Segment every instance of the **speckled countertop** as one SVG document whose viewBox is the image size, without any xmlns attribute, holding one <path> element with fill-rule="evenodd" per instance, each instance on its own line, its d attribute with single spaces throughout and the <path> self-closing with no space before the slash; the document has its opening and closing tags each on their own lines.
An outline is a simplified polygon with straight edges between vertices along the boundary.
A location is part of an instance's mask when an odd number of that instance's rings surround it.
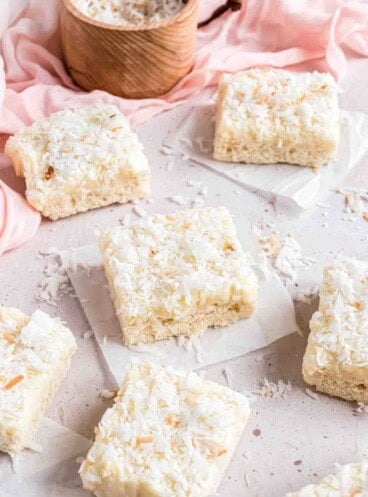
<svg viewBox="0 0 368 497">
<path fill-rule="evenodd" d="M 291 335 L 257 352 L 207 368 L 206 378 L 226 384 L 224 368 L 234 373 L 233 388 L 243 391 L 258 392 L 264 380 L 290 382 L 291 386 L 285 396 L 265 397 L 255 394 L 252 406 L 254 414 L 245 431 L 235 457 L 219 490 L 219 496 L 260 496 L 277 497 L 319 478 L 332 470 L 335 462 L 346 463 L 368 454 L 368 413 L 356 411 L 356 405 L 322 395 L 308 395 L 301 376 L 301 363 L 308 331 L 308 322 L 318 303 L 314 298 L 311 305 L 300 302 L 295 303 L 297 320 L 305 336 Z M 301 288 L 311 287 L 320 280 L 322 266 L 340 252 L 362 258 L 368 257 L 368 222 L 358 215 L 354 221 L 346 220 L 344 196 L 331 192 L 321 206 L 302 212 L 289 205 L 269 200 L 240 187 L 200 166 L 190 166 L 187 162 L 177 161 L 169 173 L 166 168 L 169 158 L 160 153 L 162 142 L 169 130 L 179 122 L 190 108 L 188 104 L 155 118 L 137 130 L 152 165 L 152 204 L 142 204 L 149 214 L 174 210 L 181 208 L 166 199 L 171 195 L 189 195 L 187 180 L 202 181 L 208 188 L 207 205 L 226 205 L 234 215 L 246 214 L 252 224 L 261 228 L 273 222 L 280 238 L 289 233 L 300 243 L 304 255 L 315 258 L 317 262 L 306 271 L 299 271 L 297 281 L 290 286 L 294 296 Z M 95 241 L 95 231 L 115 225 L 121 217 L 132 209 L 131 205 L 109 207 L 55 222 L 45 221 L 35 237 L 27 245 L 0 257 L 0 304 L 16 306 L 28 313 L 38 307 L 53 315 L 60 315 L 75 333 L 78 341 L 78 349 L 69 375 L 48 412 L 49 417 L 87 437 L 92 436 L 94 426 L 111 402 L 100 397 L 101 390 L 114 388 L 114 383 L 94 338 L 82 338 L 89 326 L 78 300 L 65 295 L 55 308 L 37 301 L 38 287 L 47 258 L 39 253 L 53 247 L 63 249 L 87 244 Z M 344 108 L 368 112 L 368 64 L 366 60 L 356 60 L 349 63 L 347 76 L 342 83 L 343 93 L 339 96 Z M 368 188 L 367 155 L 345 181 L 345 186 Z M 24 187 L 22 181 L 14 178 L 12 170 L 0 171 L 0 176 L 21 192 Z"/>
</svg>

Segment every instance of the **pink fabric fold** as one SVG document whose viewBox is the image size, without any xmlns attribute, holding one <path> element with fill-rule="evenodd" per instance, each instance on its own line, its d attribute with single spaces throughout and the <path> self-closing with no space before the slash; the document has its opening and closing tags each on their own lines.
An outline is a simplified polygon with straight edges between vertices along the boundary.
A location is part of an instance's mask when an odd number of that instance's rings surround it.
<svg viewBox="0 0 368 497">
<path fill-rule="evenodd" d="M 292 67 L 299 70 L 311 70 L 330 71 L 338 80 L 346 72 L 346 52 L 368 57 L 368 4 L 357 0 L 244 0 L 241 11 L 234 13 L 228 12 L 197 32 L 196 62 L 192 72 L 188 75 L 171 91 L 163 97 L 154 99 L 128 100 L 112 96 L 102 91 L 83 92 L 72 82 L 60 60 L 61 52 L 58 25 L 59 0 L 48 0 L 46 10 L 44 0 L 31 0 L 3 35 L 2 52 L 5 61 L 7 86 L 3 112 L 0 122 L 0 133 L 12 134 L 19 128 L 64 107 L 76 107 L 98 101 L 114 103 L 129 116 L 134 124 L 140 123 L 198 93 L 207 86 L 216 84 L 223 72 L 232 72 L 254 66 Z M 222 0 L 201 0 L 201 17 L 207 17 Z"/>
<path fill-rule="evenodd" d="M 3 252 L 15 248 L 24 243 L 34 236 L 37 230 L 41 220 L 40 214 L 31 207 L 22 196 L 17 193 L 0 180 L 0 256 Z"/>
<path fill-rule="evenodd" d="M 97 102 L 115 103 L 130 119 L 133 124 L 138 124 L 180 103 L 197 94 L 206 87 L 217 83 L 222 73 L 233 72 L 255 66 L 270 66 L 291 68 L 297 70 L 310 70 L 329 71 L 338 79 L 342 78 L 346 70 L 346 54 L 368 57 L 368 5 L 365 1 L 351 0 L 244 0 L 242 9 L 235 13 L 228 12 L 197 32 L 196 59 L 193 70 L 165 96 L 156 99 L 128 100 L 113 96 L 101 91 L 85 92 L 76 86 L 66 72 L 61 60 L 61 50 L 58 26 L 59 0 L 2 0 L 2 19 L 9 19 L 10 26 L 4 31 L 0 50 L 5 62 L 6 88 L 3 110 L 0 119 L 0 134 L 12 134 L 20 128 L 63 108 L 80 106 Z M 9 211 L 17 206 L 7 200 L 8 224 L 0 233 L 0 245 L 3 249 L 15 246 L 33 233 L 37 224 L 34 213 L 32 228 L 26 227 L 26 216 L 32 216 L 26 209 L 18 210 L 18 217 Z M 200 15 L 202 19 L 208 17 L 215 7 L 222 4 L 223 0 L 200 0 Z M 8 163 L 0 158 L 0 168 Z M 0 18 L 0 30 L 4 28 Z M 0 223 L 5 221 L 0 216 Z"/>
</svg>

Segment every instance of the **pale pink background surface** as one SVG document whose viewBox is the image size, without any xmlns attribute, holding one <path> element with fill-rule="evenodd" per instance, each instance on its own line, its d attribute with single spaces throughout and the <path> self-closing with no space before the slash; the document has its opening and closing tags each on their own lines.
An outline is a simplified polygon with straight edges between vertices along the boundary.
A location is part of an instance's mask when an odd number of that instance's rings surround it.
<svg viewBox="0 0 368 497">
<path fill-rule="evenodd" d="M 266 348 L 231 361 L 206 368 L 207 378 L 226 384 L 222 369 L 230 370 L 234 374 L 233 387 L 240 391 L 255 391 L 264 380 L 291 382 L 292 390 L 285 399 L 265 399 L 257 397 L 253 405 L 254 417 L 247 426 L 235 456 L 219 489 L 219 497 L 282 497 L 287 492 L 318 479 L 334 469 L 334 462 L 346 463 L 368 454 L 368 414 L 355 412 L 355 404 L 321 395 L 315 401 L 307 395 L 301 373 L 301 361 L 305 349 L 309 318 L 318 303 L 314 300 L 311 306 L 300 303 L 295 304 L 298 322 L 305 336 L 292 335 L 276 342 Z M 136 129 L 151 161 L 153 204 L 141 204 L 148 214 L 170 212 L 179 208 L 166 198 L 175 194 L 196 198 L 196 190 L 187 186 L 188 179 L 204 182 L 209 192 L 205 200 L 206 205 L 226 205 L 235 216 L 245 215 L 254 226 L 274 225 L 269 231 L 280 231 L 280 238 L 289 233 L 301 244 L 304 255 L 314 257 L 317 262 L 307 271 L 301 271 L 291 290 L 294 295 L 302 288 L 319 284 L 323 264 L 334 260 L 339 253 L 367 259 L 368 223 L 358 215 L 355 222 L 346 221 L 344 196 L 331 192 L 322 205 L 301 214 L 290 205 L 265 199 L 235 185 L 200 166 L 191 166 L 189 162 L 178 160 L 169 172 L 166 164 L 172 160 L 159 151 L 168 132 L 182 120 L 190 108 L 189 104 L 158 116 Z M 78 349 L 69 375 L 47 413 L 49 417 L 85 436 L 92 437 L 94 427 L 110 402 L 99 397 L 101 389 L 114 389 L 115 385 L 95 341 L 81 337 L 89 327 L 79 302 L 71 297 L 63 297 L 54 308 L 37 301 L 39 282 L 45 277 L 42 273 L 48 258 L 39 254 L 52 248 L 66 249 L 96 242 L 96 232 L 116 225 L 135 206 L 125 205 L 104 208 L 55 222 L 44 221 L 35 236 L 20 248 L 4 254 L 0 259 L 0 304 L 17 306 L 28 313 L 40 308 L 65 320 L 77 337 Z M 368 64 L 365 59 L 348 61 L 347 75 L 342 82 L 341 104 L 345 109 L 368 112 Z M 367 155 L 345 181 L 345 185 L 368 190 L 367 170 L 368 160 Z M 22 188 L 21 180 L 15 180 L 11 170 L 5 170 L 5 180 L 18 189 Z M 38 494 L 33 497 L 47 497 L 51 494 Z M 245 483 L 244 474 L 249 478 L 249 486 Z M 133 213 L 132 220 L 139 219 Z"/>
</svg>

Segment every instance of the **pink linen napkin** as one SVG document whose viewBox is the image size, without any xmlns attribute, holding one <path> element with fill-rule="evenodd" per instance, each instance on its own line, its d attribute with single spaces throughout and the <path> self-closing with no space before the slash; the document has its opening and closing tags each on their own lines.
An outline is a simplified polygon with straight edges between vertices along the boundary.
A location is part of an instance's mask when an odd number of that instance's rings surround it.
<svg viewBox="0 0 368 497">
<path fill-rule="evenodd" d="M 17 193 L 0 180 L 0 255 L 4 252 L 17 247 L 33 237 L 37 230 L 41 220 L 40 214 L 31 207 L 22 196 Z"/>
<path fill-rule="evenodd" d="M 310 70 L 329 71 L 337 78 L 342 78 L 346 69 L 346 52 L 368 57 L 368 4 L 355 0 L 248 0 L 244 0 L 241 11 L 233 13 L 229 12 L 198 31 L 196 61 L 192 72 L 183 79 L 176 87 L 163 97 L 154 99 L 128 100 L 112 96 L 102 91 L 83 92 L 71 81 L 60 59 L 61 52 L 58 28 L 59 0 L 48 0 L 46 9 L 44 0 L 31 0 L 4 34 L 2 41 L 2 52 L 6 68 L 6 79 L 7 85 L 2 116 L 0 120 L 0 133 L 13 134 L 18 128 L 66 107 L 76 107 L 98 101 L 113 103 L 129 116 L 134 124 L 140 123 L 201 91 L 205 87 L 217 83 L 222 73 L 236 71 L 257 65 L 295 68 L 299 70 Z M 201 0 L 201 17 L 206 17 L 222 2 L 215 0 Z M 8 7 L 13 10 L 18 1 L 12 0 Z"/>
<path fill-rule="evenodd" d="M 339 80 L 345 73 L 347 55 L 368 56 L 368 3 L 356 0 L 243 0 L 242 10 L 235 13 L 228 12 L 197 32 L 196 62 L 193 70 L 166 95 L 155 99 L 131 100 L 119 98 L 98 90 L 88 93 L 80 90 L 70 79 L 61 61 L 61 51 L 58 27 L 59 0 L 3 0 L 1 18 L 8 19 L 9 27 L 0 26 L 0 31 L 5 29 L 2 39 L 1 50 L 5 65 L 6 87 L 3 109 L 0 118 L 0 134 L 12 134 L 20 128 L 63 108 L 80 106 L 97 102 L 115 103 L 130 119 L 133 124 L 138 124 L 200 92 L 203 88 L 217 83 L 222 73 L 238 71 L 253 66 L 291 67 L 297 70 L 310 70 L 329 71 Z M 217 6 L 223 4 L 222 0 L 201 0 L 200 17 L 204 20 Z M 0 155 L 0 169 L 8 163 Z"/>
</svg>

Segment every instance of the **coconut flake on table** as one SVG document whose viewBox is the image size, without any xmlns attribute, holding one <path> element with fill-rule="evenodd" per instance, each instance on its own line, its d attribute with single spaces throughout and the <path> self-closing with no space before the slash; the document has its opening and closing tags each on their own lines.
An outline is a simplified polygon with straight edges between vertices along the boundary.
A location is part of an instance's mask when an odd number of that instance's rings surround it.
<svg viewBox="0 0 368 497">
<path fill-rule="evenodd" d="M 135 206 L 133 209 L 134 214 L 135 214 L 140 217 L 145 218 L 143 217 L 147 217 L 147 213 L 145 209 L 144 208 L 139 206 Z"/>
<path fill-rule="evenodd" d="M 94 336 L 94 332 L 92 330 L 88 330 L 83 333 L 83 339 L 87 340 L 93 337 Z"/>
<path fill-rule="evenodd" d="M 277 383 L 269 380 L 265 378 L 263 384 L 260 389 L 252 392 L 264 398 L 285 399 L 290 391 L 292 390 L 292 386 L 289 381 L 286 383 L 281 380 L 278 380 Z"/>
<path fill-rule="evenodd" d="M 314 400 L 319 400 L 319 397 L 317 393 L 312 390 L 308 388 L 306 388 L 305 391 L 306 395 L 313 399 Z"/>
<path fill-rule="evenodd" d="M 278 254 L 274 263 L 274 266 L 280 274 L 289 278 L 293 281 L 295 281 L 299 270 L 307 269 L 318 262 L 315 258 L 303 256 L 300 244 L 295 239 L 288 235 L 282 242 L 282 247 Z"/>
<path fill-rule="evenodd" d="M 345 206 L 345 212 L 351 215 L 349 216 L 342 216 L 341 221 L 347 221 L 356 222 L 360 217 L 364 220 L 368 220 L 368 190 L 361 188 L 348 187 L 344 188 L 339 188 L 335 189 L 335 192 L 344 196 Z"/>
<path fill-rule="evenodd" d="M 222 370 L 223 375 L 229 388 L 233 388 L 234 375 L 232 371 L 226 368 Z"/>
<path fill-rule="evenodd" d="M 182 335 L 177 337 L 176 336 L 176 340 L 178 347 L 183 348 L 187 352 L 194 352 L 197 363 L 201 363 L 205 361 L 206 356 L 201 339 L 201 335 L 194 335 L 187 337 Z"/>
<path fill-rule="evenodd" d="M 188 204 L 190 200 L 186 197 L 179 195 L 172 195 L 174 196 L 167 197 L 167 200 L 178 205 L 183 206 L 188 205 Z"/>
<path fill-rule="evenodd" d="M 165 155 L 173 155 L 173 151 L 172 148 L 171 148 L 167 146 L 162 146 L 160 149 L 160 153 L 161 153 Z"/>
<path fill-rule="evenodd" d="M 306 287 L 304 288 L 299 286 L 298 291 L 294 297 L 293 299 L 294 301 L 304 303 L 310 306 L 317 297 L 319 292 L 319 288 L 318 285 L 314 285 L 311 287 Z"/>
<path fill-rule="evenodd" d="M 364 206 L 362 198 L 358 195 L 356 194 L 351 193 L 347 194 L 345 198 L 346 206 L 346 211 L 350 213 L 362 213 L 364 209 Z"/>
<path fill-rule="evenodd" d="M 130 350 L 137 353 L 145 354 L 149 354 L 159 361 L 160 360 L 164 359 L 167 355 L 163 350 L 159 350 L 153 346 L 149 344 L 141 342 L 138 343 L 134 345 L 132 344 L 128 346 L 129 350 Z"/>
<path fill-rule="evenodd" d="M 53 251 L 49 251 L 46 256 L 47 261 L 42 272 L 44 276 L 38 285 L 39 289 L 39 293 L 36 299 L 51 306 L 56 306 L 58 301 L 65 295 L 76 297 L 75 293 L 68 276 L 66 272 L 66 268 L 62 263 L 57 260 L 50 260 L 50 258 L 55 257 L 59 252 L 53 248 Z M 46 254 L 44 250 L 43 254 Z"/>
<path fill-rule="evenodd" d="M 191 203 L 192 207 L 197 207 L 195 208 L 202 207 L 205 205 L 205 201 L 204 201 L 203 197 L 196 197 Z"/>
<path fill-rule="evenodd" d="M 192 187 L 202 187 L 202 183 L 204 182 L 200 181 L 195 181 L 191 179 L 190 178 L 187 182 L 187 186 Z"/>
<path fill-rule="evenodd" d="M 359 413 L 368 413 L 368 405 L 363 403 L 364 402 L 359 402 L 358 401 L 357 406 L 354 410 L 354 412 Z"/>
<path fill-rule="evenodd" d="M 116 392 L 105 389 L 103 389 L 100 393 L 100 397 L 104 399 L 111 399 L 115 397 L 116 396 Z"/>
<path fill-rule="evenodd" d="M 244 481 L 247 487 L 251 486 L 250 485 L 250 480 L 248 475 L 246 474 L 244 474 Z"/>
<path fill-rule="evenodd" d="M 316 259 L 303 255 L 302 250 L 300 245 L 293 237 L 289 235 L 282 239 L 275 232 L 267 235 L 260 229 L 256 227 L 252 227 L 262 250 L 269 259 L 272 265 L 282 279 L 288 279 L 295 282 L 299 270 L 306 270 L 318 262 Z"/>
</svg>

